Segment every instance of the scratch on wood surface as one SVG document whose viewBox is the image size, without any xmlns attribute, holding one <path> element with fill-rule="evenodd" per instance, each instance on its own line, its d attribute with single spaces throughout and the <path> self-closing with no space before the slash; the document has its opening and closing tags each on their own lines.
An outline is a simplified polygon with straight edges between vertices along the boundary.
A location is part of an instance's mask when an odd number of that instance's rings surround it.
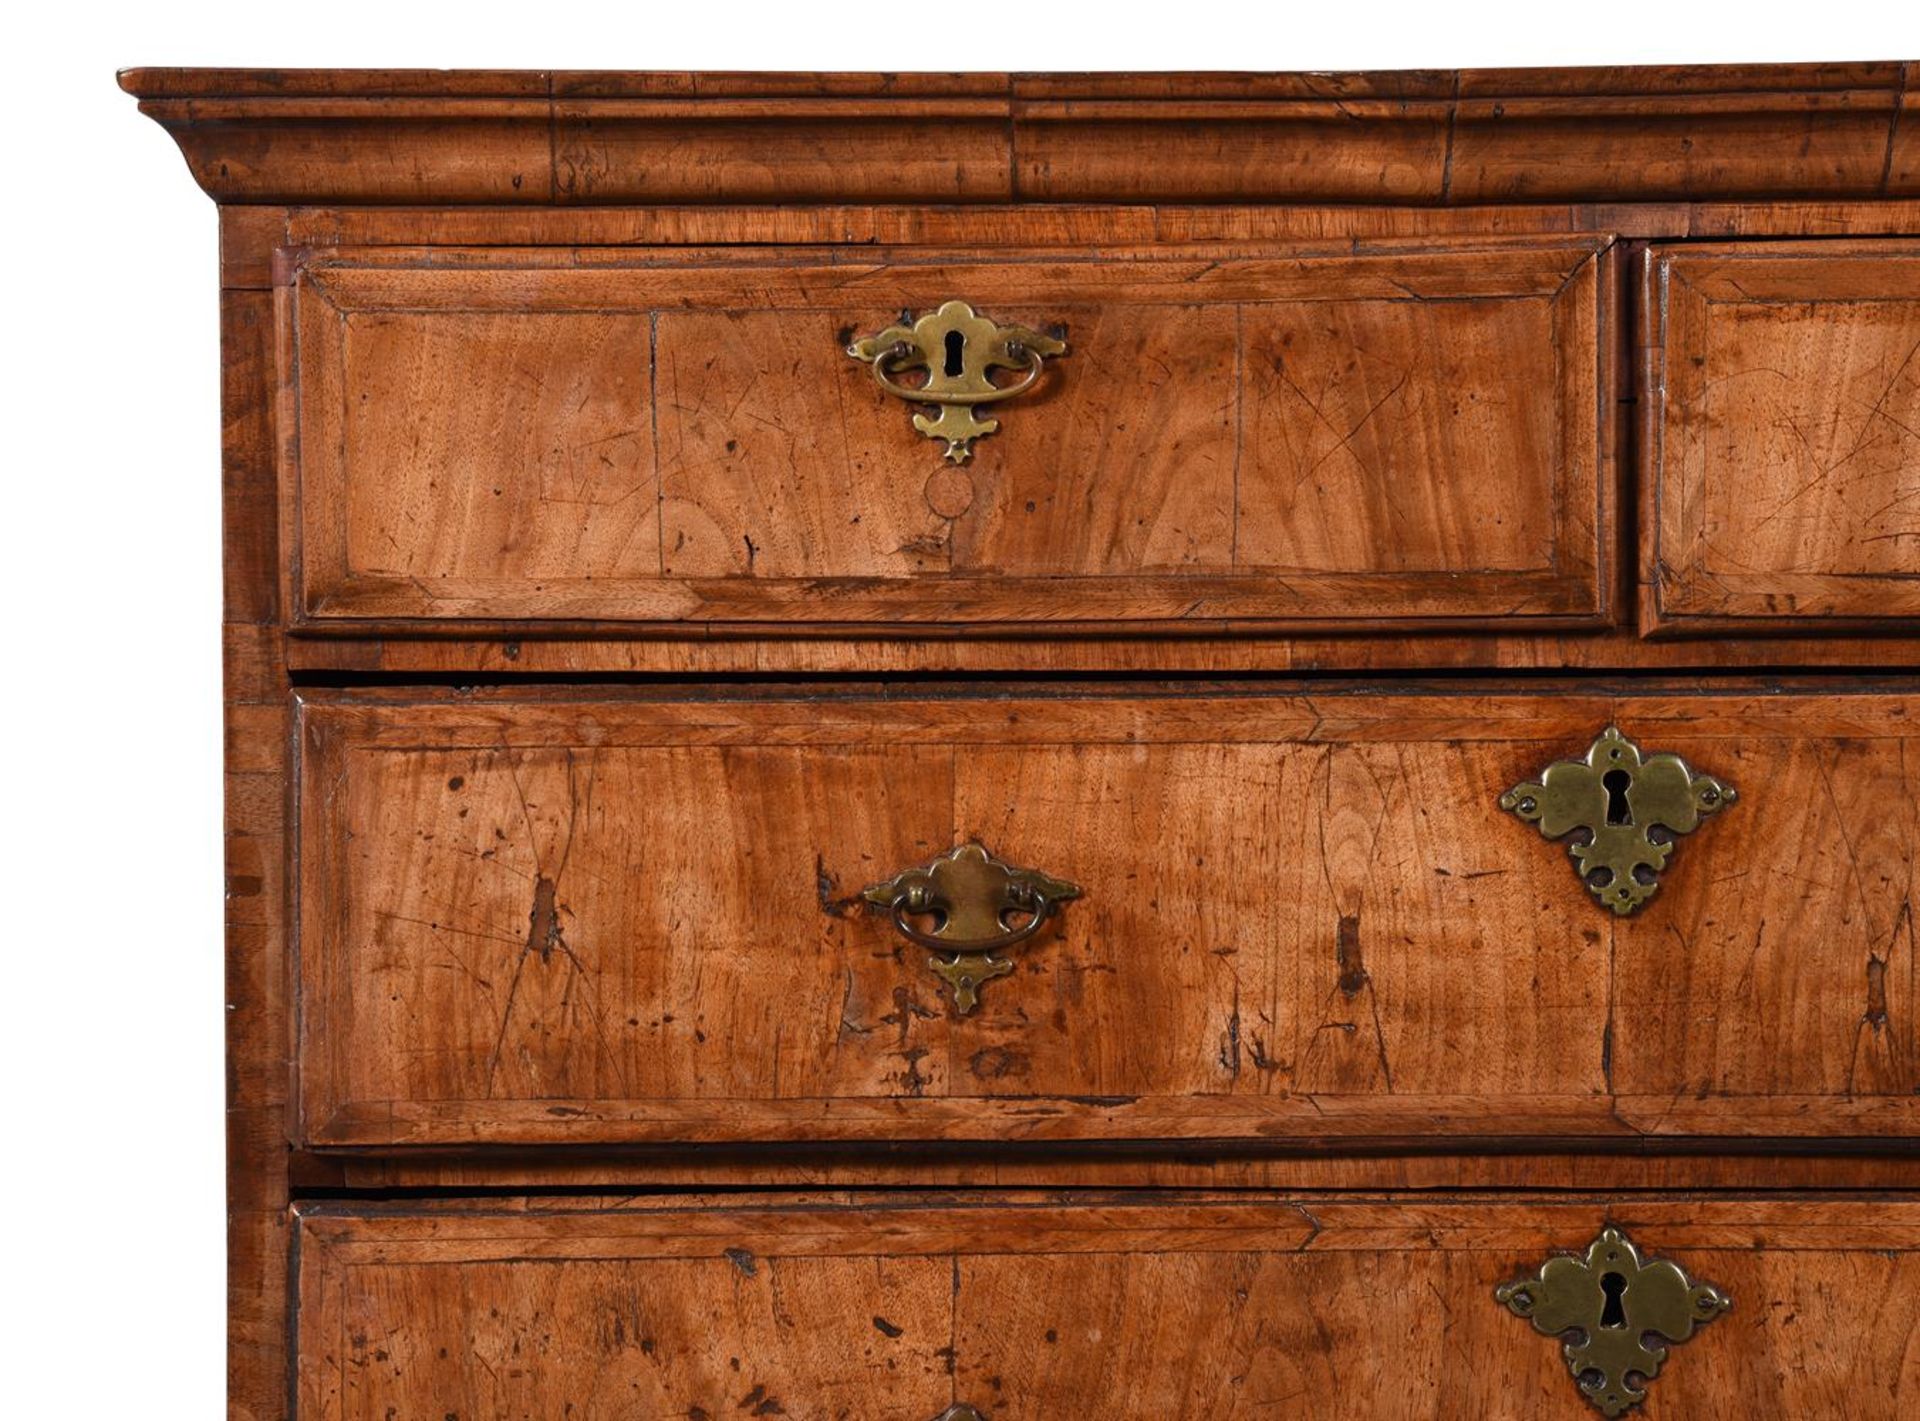
<svg viewBox="0 0 1920 1421">
<path fill-rule="evenodd" d="M 562 930 L 555 907 L 556 887 L 553 879 L 543 875 L 536 879 L 533 905 L 530 913 L 526 952 L 538 952 L 543 962 L 550 961 L 555 948 L 563 945 Z"/>
<path fill-rule="evenodd" d="M 836 1038 L 843 1041 L 849 1035 L 864 1036 L 872 1034 L 874 1028 L 859 1022 L 853 1014 L 856 991 L 856 983 L 853 969 L 847 968 L 844 974 L 845 984 L 839 1011 L 839 1021 L 836 1031 Z"/>
<path fill-rule="evenodd" d="M 1233 992 L 1233 1000 L 1225 1031 L 1223 1035 L 1218 1059 L 1222 1068 L 1231 1078 L 1238 1079 L 1241 1069 L 1241 1018 L 1238 986 L 1236 982 Z"/>
<path fill-rule="evenodd" d="M 880 1018 L 882 1024 L 894 1026 L 898 1032 L 897 1044 L 904 1049 L 909 1038 L 914 1020 L 937 1020 L 940 1014 L 921 1005 L 907 986 L 898 984 L 893 990 L 894 1011 Z"/>
<path fill-rule="evenodd" d="M 1878 1034 L 1886 1028 L 1889 1018 L 1885 980 L 1887 964 L 1886 960 L 1870 953 L 1866 962 L 1866 983 L 1867 1003 L 1862 1023 Z"/>
<path fill-rule="evenodd" d="M 1359 928 L 1360 917 L 1357 912 L 1340 916 L 1338 920 L 1335 951 L 1339 988 L 1349 1000 L 1355 999 L 1370 980 L 1364 966 Z"/>
<path fill-rule="evenodd" d="M 583 1008 L 601 1052 L 625 1091 L 627 1087 L 625 1065 L 609 1040 L 599 1003 L 596 978 L 565 938 L 562 920 L 564 908 L 558 897 L 560 881 L 570 858 L 583 803 L 590 805 L 596 776 L 597 757 L 589 752 L 584 787 L 578 782 L 575 752 L 570 747 L 564 755 L 567 808 L 559 855 L 550 872 L 543 865 L 534 809 L 516 763 L 509 757 L 508 767 L 535 864 L 534 894 L 526 940 L 518 955 L 488 1061 L 485 1086 L 487 1098 L 492 1098 L 507 1037 L 513 1021 L 528 961 L 536 954 L 543 965 L 550 963 L 557 952 L 564 960 L 571 974 L 561 999 L 561 1008 L 571 1007 L 576 984 L 585 992 Z"/>
<path fill-rule="evenodd" d="M 898 1078 L 909 1096 L 916 1098 L 924 1096 L 927 1085 L 931 1083 L 931 1077 L 922 1074 L 919 1068 L 920 1061 L 930 1054 L 928 1048 L 915 1047 L 899 1052 L 906 1063 Z"/>
<path fill-rule="evenodd" d="M 816 891 L 821 909 L 829 917 L 840 919 L 852 917 L 865 906 L 862 895 L 837 896 L 838 879 L 827 869 L 823 855 L 815 853 L 815 877 Z"/>
</svg>

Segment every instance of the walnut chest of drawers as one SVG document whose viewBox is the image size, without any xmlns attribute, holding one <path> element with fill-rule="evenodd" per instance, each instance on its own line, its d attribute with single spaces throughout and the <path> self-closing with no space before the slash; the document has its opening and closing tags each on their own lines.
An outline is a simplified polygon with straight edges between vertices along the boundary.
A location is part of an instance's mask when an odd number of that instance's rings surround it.
<svg viewBox="0 0 1920 1421">
<path fill-rule="evenodd" d="M 1920 1406 L 1920 1038 L 1914 914 L 1920 808 L 1920 65 L 1732 69 L 1103 76 L 131 71 L 121 77 L 220 205 L 226 555 L 232 1417 L 566 1421 L 751 1415 L 915 1421 L 1320 1417 L 1898 1417 Z"/>
</svg>

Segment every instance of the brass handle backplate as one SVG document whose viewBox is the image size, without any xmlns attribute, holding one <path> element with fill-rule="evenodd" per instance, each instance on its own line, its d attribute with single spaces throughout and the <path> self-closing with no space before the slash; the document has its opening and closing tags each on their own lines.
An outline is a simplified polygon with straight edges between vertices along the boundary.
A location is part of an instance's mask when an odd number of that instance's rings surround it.
<svg viewBox="0 0 1920 1421">
<path fill-rule="evenodd" d="M 1667 1344 L 1687 1341 L 1697 1327 L 1717 1318 L 1732 1306 L 1726 1294 L 1712 1285 L 1694 1282 L 1676 1263 L 1643 1257 L 1622 1231 L 1608 1226 L 1588 1245 L 1583 1256 L 1564 1254 L 1549 1259 L 1534 1276 L 1500 1286 L 1495 1298 L 1545 1336 L 1566 1336 L 1562 1354 L 1582 1394 L 1607 1417 L 1614 1418 L 1645 1399 L 1645 1388 L 1668 1358 Z"/>
<path fill-rule="evenodd" d="M 1065 354 L 1065 340 L 1022 326 L 1000 326 L 962 301 L 952 300 L 916 320 L 904 312 L 901 323 L 849 344 L 847 355 L 871 364 L 876 382 L 884 392 L 909 403 L 934 407 L 934 413 L 917 413 L 911 418 L 914 427 L 929 438 L 946 441 L 945 458 L 958 464 L 970 458 L 974 439 L 997 431 L 999 420 L 977 418 L 974 407 L 1008 399 L 1027 391 L 1041 379 L 1043 359 Z M 1007 385 L 995 384 L 991 374 L 996 369 L 1022 369 L 1023 377 Z M 893 378 L 897 373 L 925 370 L 924 382 L 905 386 Z"/>
<path fill-rule="evenodd" d="M 954 1404 L 932 1421 L 986 1421 L 986 1417 L 974 1407 L 964 1404 Z"/>
<path fill-rule="evenodd" d="M 934 952 L 928 967 L 950 984 L 958 1014 L 969 1014 L 977 1005 L 979 988 L 988 980 L 1011 973 L 1014 964 L 999 954 L 1032 938 L 1063 903 L 1082 895 L 1079 886 L 1035 870 L 1011 867 L 997 859 L 978 843 L 965 843 L 921 867 L 906 869 L 885 882 L 865 888 L 861 896 L 866 903 L 888 912 L 896 929 L 910 941 Z M 932 918 L 931 928 L 916 926 L 915 918 Z"/>
<path fill-rule="evenodd" d="M 1693 772 L 1680 757 L 1669 753 L 1645 754 L 1613 726 L 1595 740 L 1581 760 L 1554 762 L 1534 781 L 1520 783 L 1499 797 L 1499 806 L 1536 825 L 1548 840 L 1577 834 L 1568 847 L 1578 875 L 1598 901 L 1619 916 L 1634 912 L 1654 896 L 1677 837 L 1694 831 L 1704 818 L 1736 802 L 1738 793 L 1721 779 Z"/>
</svg>

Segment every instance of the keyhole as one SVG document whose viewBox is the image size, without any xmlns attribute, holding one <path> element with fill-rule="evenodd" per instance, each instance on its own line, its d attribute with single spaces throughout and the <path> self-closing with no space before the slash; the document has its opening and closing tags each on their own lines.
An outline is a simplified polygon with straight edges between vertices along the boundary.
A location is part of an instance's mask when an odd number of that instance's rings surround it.
<svg viewBox="0 0 1920 1421">
<path fill-rule="evenodd" d="M 1625 770 L 1615 769 L 1605 773 L 1601 779 L 1608 796 L 1606 819 L 1609 826 L 1631 826 L 1632 819 L 1626 793 L 1632 782 L 1632 776 Z"/>
<path fill-rule="evenodd" d="M 1626 1286 L 1626 1279 L 1621 1274 L 1609 1272 L 1601 1276 L 1600 1283 L 1605 1299 L 1599 1322 L 1602 1328 L 1619 1329 L 1626 1326 L 1622 1297 Z"/>
<path fill-rule="evenodd" d="M 948 331 L 944 339 L 944 374 L 948 377 L 959 377 L 963 372 L 963 361 L 965 345 L 965 337 L 960 331 Z"/>
</svg>

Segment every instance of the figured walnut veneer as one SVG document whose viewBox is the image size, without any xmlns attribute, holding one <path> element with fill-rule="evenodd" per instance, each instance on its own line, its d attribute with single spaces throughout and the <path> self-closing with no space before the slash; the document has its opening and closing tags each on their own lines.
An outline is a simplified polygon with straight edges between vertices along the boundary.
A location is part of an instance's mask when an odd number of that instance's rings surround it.
<svg viewBox="0 0 1920 1421">
<path fill-rule="evenodd" d="M 1510 1316 L 1494 1292 L 1615 1227 L 1733 1301 L 1658 1369 L 1645 1415 L 1902 1416 L 1920 1391 L 1915 886 L 1920 640 L 1920 67 L 1894 63 L 1293 75 L 852 75 L 134 70 L 121 76 L 220 205 L 227 756 L 230 1414 L 234 1421 L 753 1414 L 916 1421 L 1583 1414 L 1561 1347 Z M 1611 726 L 1739 789 L 1629 919 L 1597 907 L 1564 852 L 1498 803 Z M 860 889 L 971 840 L 1081 886 L 966 1016 Z M 956 469 L 847 345 L 954 299 L 1067 344 Z"/>
</svg>

